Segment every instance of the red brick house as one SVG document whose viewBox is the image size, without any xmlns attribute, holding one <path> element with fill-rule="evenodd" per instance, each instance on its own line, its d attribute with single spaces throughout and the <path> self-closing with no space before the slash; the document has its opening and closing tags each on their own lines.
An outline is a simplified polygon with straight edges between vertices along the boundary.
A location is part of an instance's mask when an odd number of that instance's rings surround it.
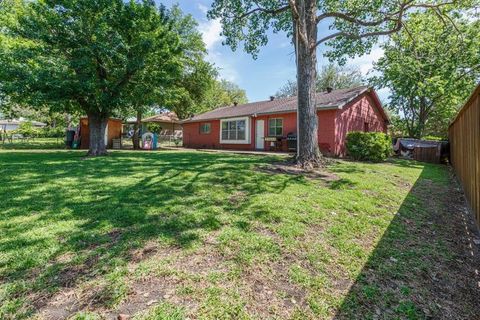
<svg viewBox="0 0 480 320">
<path fill-rule="evenodd" d="M 296 143 L 287 138 L 295 138 L 297 131 L 297 101 L 296 97 L 278 99 L 220 108 L 202 114 L 196 115 L 183 122 L 183 147 L 220 149 L 285 151 L 292 150 Z M 333 90 L 317 94 L 317 111 L 319 127 L 318 132 L 319 147 L 323 153 L 338 156 L 344 156 L 346 152 L 345 142 L 346 134 L 351 131 L 376 131 L 387 132 L 388 118 L 377 95 L 373 89 L 364 86 L 349 89 Z"/>
</svg>

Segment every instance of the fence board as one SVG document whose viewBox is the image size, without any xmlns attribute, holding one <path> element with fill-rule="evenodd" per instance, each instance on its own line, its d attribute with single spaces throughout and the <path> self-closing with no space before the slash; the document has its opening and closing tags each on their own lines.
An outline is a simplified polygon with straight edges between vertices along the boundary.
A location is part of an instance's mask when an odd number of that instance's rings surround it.
<svg viewBox="0 0 480 320">
<path fill-rule="evenodd" d="M 450 155 L 451 161 L 457 176 L 462 184 L 465 194 L 475 216 L 477 224 L 480 226 L 480 84 L 470 98 L 460 111 L 456 118 L 449 127 Z"/>
<path fill-rule="evenodd" d="M 437 144 L 439 145 L 434 145 L 430 147 L 415 147 L 413 154 L 413 158 L 418 161 L 434 163 L 440 163 L 441 157 L 441 148 L 442 148 L 441 144 Z"/>
</svg>

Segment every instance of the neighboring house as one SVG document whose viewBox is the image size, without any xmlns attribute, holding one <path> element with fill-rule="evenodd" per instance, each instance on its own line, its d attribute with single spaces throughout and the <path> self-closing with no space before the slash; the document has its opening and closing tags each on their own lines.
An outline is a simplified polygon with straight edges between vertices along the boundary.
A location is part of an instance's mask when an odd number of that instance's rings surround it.
<svg viewBox="0 0 480 320">
<path fill-rule="evenodd" d="M 174 112 L 164 112 L 141 120 L 142 124 L 142 131 L 146 131 L 146 125 L 149 123 L 154 123 L 160 126 L 161 130 L 160 135 L 169 136 L 173 135 L 181 137 L 182 133 L 182 129 L 181 122 L 177 116 Z M 128 132 L 132 130 L 133 126 L 136 122 L 136 118 L 131 118 L 126 121 L 125 125 L 124 132 Z"/>
<path fill-rule="evenodd" d="M 47 126 L 47 124 L 40 122 L 34 121 L 30 121 L 20 118 L 21 119 L 5 120 L 1 120 L 0 118 L 0 131 L 10 131 L 17 130 L 19 127 L 21 123 L 27 122 L 31 122 L 34 127 L 38 128 L 42 128 Z"/>
<path fill-rule="evenodd" d="M 235 149 L 240 150 L 272 150 L 285 151 L 292 150 L 292 140 L 297 136 L 297 97 L 291 97 L 235 106 L 223 107 L 202 114 L 196 115 L 183 122 L 183 143 L 185 147 L 193 148 Z M 318 133 L 319 147 L 323 153 L 336 156 L 344 156 L 346 152 L 345 142 L 347 133 L 351 131 L 377 131 L 386 132 L 389 120 L 374 89 L 363 86 L 349 89 L 333 90 L 317 94 L 316 104 L 318 119 Z"/>
<path fill-rule="evenodd" d="M 145 124 L 150 123 L 154 123 L 160 126 L 161 130 L 160 135 L 181 135 L 182 129 L 181 123 L 177 116 L 174 112 L 167 112 L 163 113 L 143 119 L 141 122 Z"/>
</svg>

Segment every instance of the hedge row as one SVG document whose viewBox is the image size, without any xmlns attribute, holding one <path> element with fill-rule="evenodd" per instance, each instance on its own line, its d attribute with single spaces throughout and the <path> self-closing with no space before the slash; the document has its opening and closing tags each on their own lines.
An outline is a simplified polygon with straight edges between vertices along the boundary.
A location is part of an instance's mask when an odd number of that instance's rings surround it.
<svg viewBox="0 0 480 320">
<path fill-rule="evenodd" d="M 10 132 L 12 134 L 20 134 L 25 137 L 40 138 L 61 138 L 65 136 L 65 129 L 60 127 L 53 128 L 49 127 L 39 128 L 34 127 L 30 122 L 24 122 L 20 124 L 19 128 Z"/>
</svg>

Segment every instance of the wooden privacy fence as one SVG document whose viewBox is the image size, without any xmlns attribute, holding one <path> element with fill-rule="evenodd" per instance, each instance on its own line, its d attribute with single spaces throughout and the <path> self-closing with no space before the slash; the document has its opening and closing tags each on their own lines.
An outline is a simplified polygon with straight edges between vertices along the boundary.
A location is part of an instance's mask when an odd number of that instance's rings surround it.
<svg viewBox="0 0 480 320">
<path fill-rule="evenodd" d="M 449 128 L 450 152 L 451 161 L 457 176 L 462 184 L 468 201 L 474 213 L 477 223 L 480 227 L 480 84 L 463 107 Z"/>
</svg>

